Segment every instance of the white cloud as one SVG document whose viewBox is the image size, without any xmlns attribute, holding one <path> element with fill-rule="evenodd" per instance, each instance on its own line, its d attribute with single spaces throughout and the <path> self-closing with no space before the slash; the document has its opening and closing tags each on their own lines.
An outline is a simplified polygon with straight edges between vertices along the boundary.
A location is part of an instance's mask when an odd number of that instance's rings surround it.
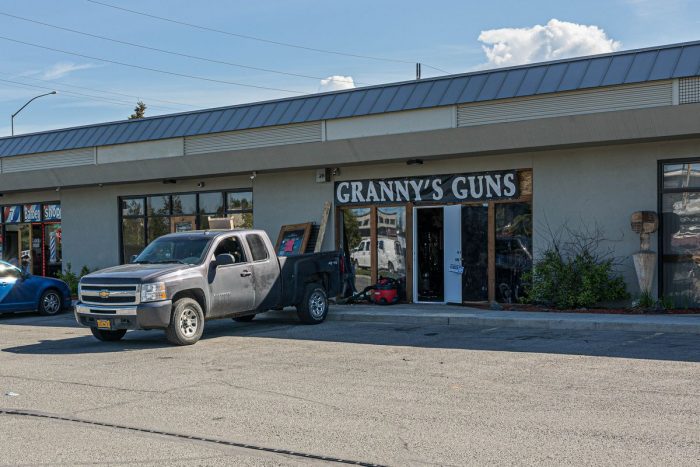
<svg viewBox="0 0 700 467">
<path fill-rule="evenodd" d="M 320 91 L 324 92 L 341 90 L 348 89 L 356 88 L 353 78 L 350 76 L 334 75 L 320 81 Z"/>
<path fill-rule="evenodd" d="M 538 25 L 528 28 L 505 28 L 482 31 L 478 38 L 484 45 L 482 47 L 487 57 L 488 66 L 509 66 L 541 61 L 561 59 L 565 58 L 611 52 L 620 48 L 621 43 L 608 37 L 604 30 L 594 25 L 586 25 L 551 19 L 545 26 Z"/>
<path fill-rule="evenodd" d="M 60 62 L 55 64 L 43 72 L 42 75 L 43 79 L 49 79 L 49 80 L 61 78 L 73 72 L 81 70 L 88 69 L 96 67 L 96 65 L 90 64 L 77 64 L 70 62 Z"/>
</svg>

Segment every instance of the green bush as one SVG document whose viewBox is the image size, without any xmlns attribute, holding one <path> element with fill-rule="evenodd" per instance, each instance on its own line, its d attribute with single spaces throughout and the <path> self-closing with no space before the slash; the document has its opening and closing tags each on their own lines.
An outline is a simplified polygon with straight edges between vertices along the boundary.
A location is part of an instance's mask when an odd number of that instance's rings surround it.
<svg viewBox="0 0 700 467">
<path fill-rule="evenodd" d="M 71 291 L 71 294 L 75 296 L 78 294 L 78 287 L 80 279 L 91 272 L 87 266 L 83 266 L 79 274 L 76 274 L 72 269 L 72 264 L 69 262 L 64 272 L 57 273 L 56 276 L 59 279 L 67 283 Z"/>
<path fill-rule="evenodd" d="M 591 241 L 580 233 L 576 241 L 568 244 L 563 248 L 559 241 L 555 240 L 534 263 L 531 271 L 526 275 L 525 280 L 529 284 L 526 289 L 526 300 L 531 303 L 566 309 L 589 307 L 602 303 L 629 298 L 624 280 L 614 270 L 614 260 L 609 257 L 603 257 L 595 253 L 596 246 L 600 243 L 600 239 Z"/>
</svg>

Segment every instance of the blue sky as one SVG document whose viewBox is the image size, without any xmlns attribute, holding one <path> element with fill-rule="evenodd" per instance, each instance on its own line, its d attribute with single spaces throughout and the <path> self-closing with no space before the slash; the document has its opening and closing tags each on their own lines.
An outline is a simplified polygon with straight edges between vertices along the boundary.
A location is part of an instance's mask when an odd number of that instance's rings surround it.
<svg viewBox="0 0 700 467">
<path fill-rule="evenodd" d="M 407 61 L 403 63 L 320 53 L 200 30 L 110 8 L 84 0 L 0 1 L 0 37 L 82 54 L 93 58 L 79 57 L 0 39 L 0 136 L 10 135 L 10 115 L 31 97 L 56 88 L 58 94 L 36 100 L 14 119 L 16 134 L 127 118 L 139 97 L 146 102 L 148 116 L 298 95 L 293 93 L 198 80 L 106 63 L 98 58 L 211 79 L 312 94 L 353 84 L 358 86 L 413 79 L 417 60 L 453 73 L 605 51 L 627 49 L 700 39 L 700 0 L 519 1 L 432 1 L 356 0 L 352 2 L 309 0 L 281 1 L 197 0 L 98 0 L 121 7 L 225 31 L 314 48 Z M 93 34 L 215 60 L 306 75 L 311 78 L 294 77 L 174 56 L 91 38 L 14 18 L 6 14 Z M 441 73 L 424 67 L 424 77 Z"/>
</svg>

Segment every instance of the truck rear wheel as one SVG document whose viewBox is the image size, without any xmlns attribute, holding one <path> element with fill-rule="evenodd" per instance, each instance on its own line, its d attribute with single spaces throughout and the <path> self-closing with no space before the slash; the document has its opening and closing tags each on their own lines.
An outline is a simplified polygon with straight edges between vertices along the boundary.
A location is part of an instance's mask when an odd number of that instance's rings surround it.
<svg viewBox="0 0 700 467">
<path fill-rule="evenodd" d="M 182 346 L 195 344 L 202 336 L 204 325 L 204 314 L 198 302 L 190 298 L 183 298 L 176 301 L 174 305 L 170 323 L 165 332 L 167 340 L 173 344 Z"/>
<path fill-rule="evenodd" d="M 320 284 L 314 283 L 306 286 L 304 296 L 302 302 L 296 306 L 298 316 L 301 321 L 306 324 L 320 324 L 325 320 L 329 309 L 329 304 L 326 292 Z"/>
<path fill-rule="evenodd" d="M 91 328 L 91 332 L 95 338 L 101 341 L 110 342 L 115 342 L 120 340 L 123 338 L 127 331 L 123 329 L 121 330 L 101 330 L 97 328 Z"/>
</svg>

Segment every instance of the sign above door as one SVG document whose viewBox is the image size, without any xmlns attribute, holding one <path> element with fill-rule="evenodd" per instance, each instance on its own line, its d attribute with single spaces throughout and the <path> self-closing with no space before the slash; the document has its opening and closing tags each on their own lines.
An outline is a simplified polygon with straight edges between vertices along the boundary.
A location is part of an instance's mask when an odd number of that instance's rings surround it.
<svg viewBox="0 0 700 467">
<path fill-rule="evenodd" d="M 500 171 L 415 177 L 381 179 L 373 180 L 341 181 L 335 183 L 335 205 L 384 204 L 410 202 L 415 203 L 457 203 L 518 198 L 520 194 L 517 170 Z"/>
</svg>

